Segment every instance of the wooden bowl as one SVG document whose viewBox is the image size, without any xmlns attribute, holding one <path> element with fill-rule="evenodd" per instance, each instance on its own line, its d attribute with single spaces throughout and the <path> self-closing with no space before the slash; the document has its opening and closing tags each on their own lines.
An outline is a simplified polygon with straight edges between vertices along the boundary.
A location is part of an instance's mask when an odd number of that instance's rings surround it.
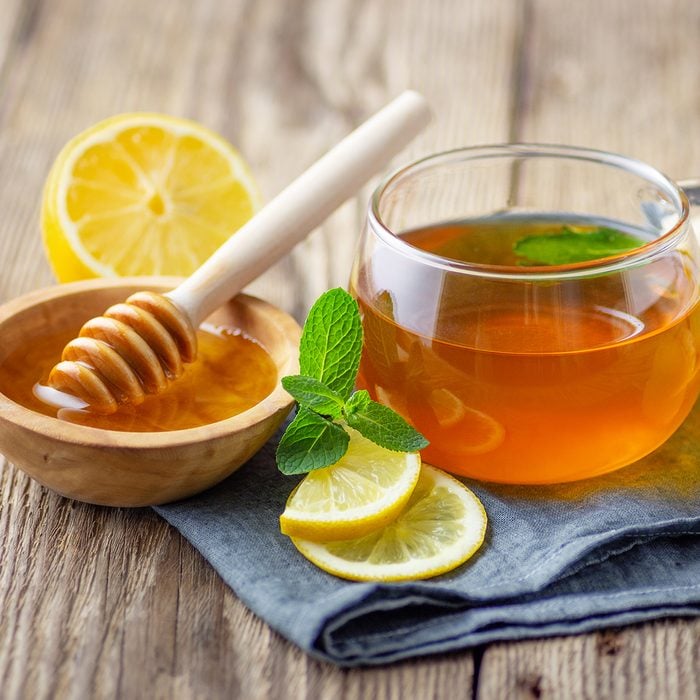
<svg viewBox="0 0 700 700">
<path fill-rule="evenodd" d="M 228 476 L 263 446 L 290 412 L 293 402 L 278 381 L 274 390 L 262 401 L 239 415 L 208 425 L 184 430 L 146 433 L 110 431 L 78 425 L 40 414 L 16 403 L 0 393 L 0 452 L 38 482 L 62 495 L 81 501 L 112 506 L 143 506 L 160 504 L 189 496 L 212 486 Z M 0 361 L 28 338 L 40 341 L 43 334 L 69 329 L 78 329 L 83 322 L 102 313 L 107 307 L 142 289 L 166 291 L 177 285 L 179 279 L 163 277 L 100 279 L 67 284 L 39 290 L 0 306 Z M 259 299 L 241 294 L 213 314 L 207 321 L 239 328 L 262 343 L 277 366 L 279 376 L 298 373 L 298 348 L 300 329 L 295 320 L 279 309 Z"/>
</svg>

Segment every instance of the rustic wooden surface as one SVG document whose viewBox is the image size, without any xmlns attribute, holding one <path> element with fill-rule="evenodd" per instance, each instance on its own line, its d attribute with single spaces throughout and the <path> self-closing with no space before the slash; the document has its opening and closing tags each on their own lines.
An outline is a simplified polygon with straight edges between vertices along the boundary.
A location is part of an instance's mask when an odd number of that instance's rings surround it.
<svg viewBox="0 0 700 700">
<path fill-rule="evenodd" d="M 195 118 L 227 135 L 248 158 L 268 197 L 365 116 L 408 85 L 424 92 L 435 107 L 436 122 L 401 159 L 441 148 L 518 139 L 573 143 L 620 151 L 653 162 L 674 177 L 700 175 L 700 4 L 695 0 L 589 0 L 577 3 L 554 0 L 284 0 L 152 0 L 0 0 L 0 302 L 53 281 L 41 252 L 37 221 L 41 185 L 52 159 L 68 137 L 96 120 L 124 110 L 157 110 Z M 68 501 L 43 490 L 0 458 L 0 695 L 4 698 L 453 698 L 668 698 L 693 700 L 700 696 L 699 621 L 667 620 L 596 634 L 505 644 L 376 669 L 343 671 L 308 658 L 247 611 L 191 546 L 150 511 L 102 509 Z M 344 284 L 368 189 L 250 288 L 301 318 L 314 298 L 330 285 Z"/>
</svg>

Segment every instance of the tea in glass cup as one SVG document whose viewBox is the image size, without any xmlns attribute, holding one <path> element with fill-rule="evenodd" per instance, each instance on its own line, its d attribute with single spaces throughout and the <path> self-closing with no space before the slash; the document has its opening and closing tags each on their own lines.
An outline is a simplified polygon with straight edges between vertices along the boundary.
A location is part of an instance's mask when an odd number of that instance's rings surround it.
<svg viewBox="0 0 700 700">
<path fill-rule="evenodd" d="M 390 176 L 373 195 L 350 284 L 362 312 L 365 338 L 358 385 L 400 413 L 431 441 L 423 460 L 454 473 L 495 482 L 541 484 L 576 480 L 612 471 L 640 459 L 663 443 L 684 421 L 700 392 L 700 310 L 698 284 L 698 244 L 688 219 L 688 200 L 680 188 L 654 168 L 629 158 L 586 149 L 530 145 L 507 145 L 453 151 L 428 157 Z"/>
</svg>

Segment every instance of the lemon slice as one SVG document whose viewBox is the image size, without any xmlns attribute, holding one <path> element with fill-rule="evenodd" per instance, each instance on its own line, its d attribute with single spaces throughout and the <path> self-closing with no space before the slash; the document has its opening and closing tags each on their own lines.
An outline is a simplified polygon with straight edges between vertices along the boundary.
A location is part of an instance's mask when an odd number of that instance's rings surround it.
<svg viewBox="0 0 700 700">
<path fill-rule="evenodd" d="M 293 543 L 306 558 L 325 571 L 346 579 L 365 581 L 398 581 L 430 578 L 449 571 L 464 563 L 478 550 L 484 540 L 487 522 L 485 510 L 476 496 L 459 481 L 437 469 L 423 465 L 418 483 L 404 509 L 394 522 L 379 530 L 359 538 L 344 541 L 320 543 L 298 538 L 292 538 Z"/>
<path fill-rule="evenodd" d="M 505 438 L 505 427 L 489 415 L 466 405 L 456 394 L 445 388 L 429 391 L 426 402 L 434 419 L 427 425 L 421 427 L 426 436 L 436 448 L 448 438 L 453 453 L 463 455 L 474 455 L 481 454 L 494 450 L 502 444 Z"/>
<path fill-rule="evenodd" d="M 431 391 L 428 398 L 428 402 L 433 410 L 434 413 L 440 426 L 446 428 L 452 427 L 461 421 L 465 416 L 467 412 L 467 407 L 458 396 L 446 388 L 439 388 Z"/>
<path fill-rule="evenodd" d="M 335 465 L 310 472 L 290 494 L 284 511 L 280 518 L 281 531 L 286 535 L 319 541 L 329 541 L 359 537 L 392 521 L 407 502 L 419 478 L 421 462 L 418 453 L 394 452 L 375 444 L 351 428 L 346 428 L 350 436 L 348 451 Z"/>
<path fill-rule="evenodd" d="M 260 207 L 260 196 L 247 166 L 235 149 L 219 135 L 194 122 L 159 114 L 136 113 L 115 116 L 97 124 L 72 139 L 58 155 L 45 184 L 42 205 L 42 229 L 46 253 L 57 279 L 64 282 L 83 278 L 150 274 L 189 275 Z"/>
</svg>

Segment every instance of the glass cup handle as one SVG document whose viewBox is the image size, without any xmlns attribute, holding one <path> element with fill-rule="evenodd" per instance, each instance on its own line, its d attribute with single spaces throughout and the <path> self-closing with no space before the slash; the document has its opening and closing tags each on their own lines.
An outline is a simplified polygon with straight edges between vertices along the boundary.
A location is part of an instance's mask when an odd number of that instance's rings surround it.
<svg viewBox="0 0 700 700">
<path fill-rule="evenodd" d="M 685 192 L 690 204 L 690 221 L 697 236 L 700 237 L 700 178 L 692 178 L 678 181 L 678 186 Z"/>
<path fill-rule="evenodd" d="M 684 191 L 689 201 L 692 206 L 700 206 L 700 178 L 693 178 L 684 180 L 678 182 L 679 187 Z"/>
</svg>

